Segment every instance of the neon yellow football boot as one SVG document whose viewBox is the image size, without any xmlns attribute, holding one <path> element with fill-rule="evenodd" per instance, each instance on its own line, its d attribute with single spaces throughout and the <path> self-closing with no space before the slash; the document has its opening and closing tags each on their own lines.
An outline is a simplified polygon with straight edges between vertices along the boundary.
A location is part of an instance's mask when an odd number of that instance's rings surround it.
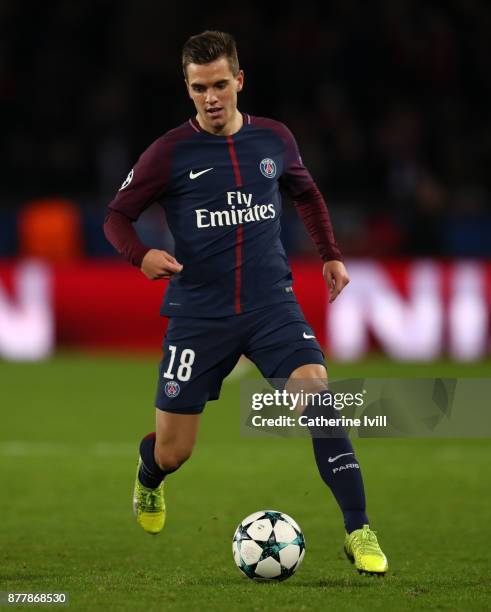
<svg viewBox="0 0 491 612">
<path fill-rule="evenodd" d="M 141 458 L 139 458 L 137 469 L 133 498 L 133 510 L 138 522 L 146 532 L 156 536 L 164 527 L 166 515 L 165 505 L 163 489 L 165 488 L 163 480 L 160 485 L 154 489 L 147 488 L 140 483 L 138 476 L 141 464 L 142 464 Z"/>
<path fill-rule="evenodd" d="M 375 532 L 370 529 L 368 525 L 364 525 L 362 529 L 355 530 L 350 534 L 346 534 L 344 546 L 344 550 L 349 560 L 354 563 L 359 573 L 363 574 L 384 575 L 388 569 L 388 562 L 386 557 L 379 545 Z"/>
</svg>

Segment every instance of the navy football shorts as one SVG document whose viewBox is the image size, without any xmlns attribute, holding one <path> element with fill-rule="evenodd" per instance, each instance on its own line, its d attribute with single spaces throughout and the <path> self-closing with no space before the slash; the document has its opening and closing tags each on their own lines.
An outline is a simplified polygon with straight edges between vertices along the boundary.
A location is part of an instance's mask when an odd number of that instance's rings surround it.
<svg viewBox="0 0 491 612">
<path fill-rule="evenodd" d="M 164 411 L 185 414 L 197 414 L 202 412 L 207 401 L 218 399 L 223 380 L 233 369 L 242 354 L 253 361 L 265 378 L 288 378 L 293 371 L 300 366 L 314 363 L 324 365 L 324 356 L 312 330 L 306 322 L 300 306 L 295 302 L 284 302 L 242 314 L 221 318 L 170 317 L 163 345 L 163 358 L 160 363 L 156 407 Z"/>
</svg>

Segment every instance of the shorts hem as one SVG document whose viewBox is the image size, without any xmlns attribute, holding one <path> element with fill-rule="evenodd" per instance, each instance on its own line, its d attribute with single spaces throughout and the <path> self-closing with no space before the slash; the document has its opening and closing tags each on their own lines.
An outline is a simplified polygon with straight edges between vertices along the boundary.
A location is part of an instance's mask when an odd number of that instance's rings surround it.
<svg viewBox="0 0 491 612">
<path fill-rule="evenodd" d="M 315 349 L 299 349 L 285 358 L 285 359 L 276 369 L 270 378 L 275 378 L 288 379 L 294 370 L 302 366 L 312 364 L 318 364 L 325 367 L 325 357 L 321 350 Z"/>
<path fill-rule="evenodd" d="M 172 414 L 201 414 L 203 411 L 205 406 L 204 404 L 196 406 L 189 407 L 183 408 L 172 408 L 168 406 L 162 407 L 157 402 L 156 407 L 157 409 L 163 412 L 168 412 Z"/>
</svg>

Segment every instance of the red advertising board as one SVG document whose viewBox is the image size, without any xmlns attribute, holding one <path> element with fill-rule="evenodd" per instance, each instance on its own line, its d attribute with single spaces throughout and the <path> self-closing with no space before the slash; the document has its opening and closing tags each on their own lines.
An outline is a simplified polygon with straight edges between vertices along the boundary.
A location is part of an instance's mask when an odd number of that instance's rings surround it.
<svg viewBox="0 0 491 612">
<path fill-rule="evenodd" d="M 347 360 L 360 358 L 375 345 L 394 358 L 429 360 L 447 353 L 458 359 L 469 360 L 485 357 L 490 351 L 491 263 L 475 261 L 438 262 L 432 261 L 398 261 L 380 262 L 359 260 L 348 262 L 351 282 L 335 303 L 329 306 L 319 261 L 293 261 L 294 290 L 307 318 L 322 346 L 328 346 L 331 356 Z M 120 262 L 84 260 L 74 264 L 59 266 L 30 261 L 0 262 L 0 356 L 8 358 L 35 358 L 44 356 L 56 346 L 97 349 L 159 350 L 167 320 L 159 316 L 160 303 L 168 281 L 149 282 L 138 270 Z"/>
</svg>

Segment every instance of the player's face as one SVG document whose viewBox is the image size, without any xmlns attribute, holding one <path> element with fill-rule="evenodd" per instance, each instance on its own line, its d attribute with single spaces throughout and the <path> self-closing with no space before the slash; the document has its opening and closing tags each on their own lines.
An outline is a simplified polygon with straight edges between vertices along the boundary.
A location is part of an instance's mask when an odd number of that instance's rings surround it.
<svg viewBox="0 0 491 612">
<path fill-rule="evenodd" d="M 242 90 L 244 77 L 242 69 L 235 77 L 232 72 L 227 57 L 221 57 L 208 64 L 198 64 L 192 63 L 187 66 L 187 78 L 186 83 L 189 95 L 195 105 L 198 115 L 198 120 L 202 128 L 218 135 L 229 135 L 241 127 L 237 123 L 240 116 L 237 110 L 237 93 Z"/>
</svg>

